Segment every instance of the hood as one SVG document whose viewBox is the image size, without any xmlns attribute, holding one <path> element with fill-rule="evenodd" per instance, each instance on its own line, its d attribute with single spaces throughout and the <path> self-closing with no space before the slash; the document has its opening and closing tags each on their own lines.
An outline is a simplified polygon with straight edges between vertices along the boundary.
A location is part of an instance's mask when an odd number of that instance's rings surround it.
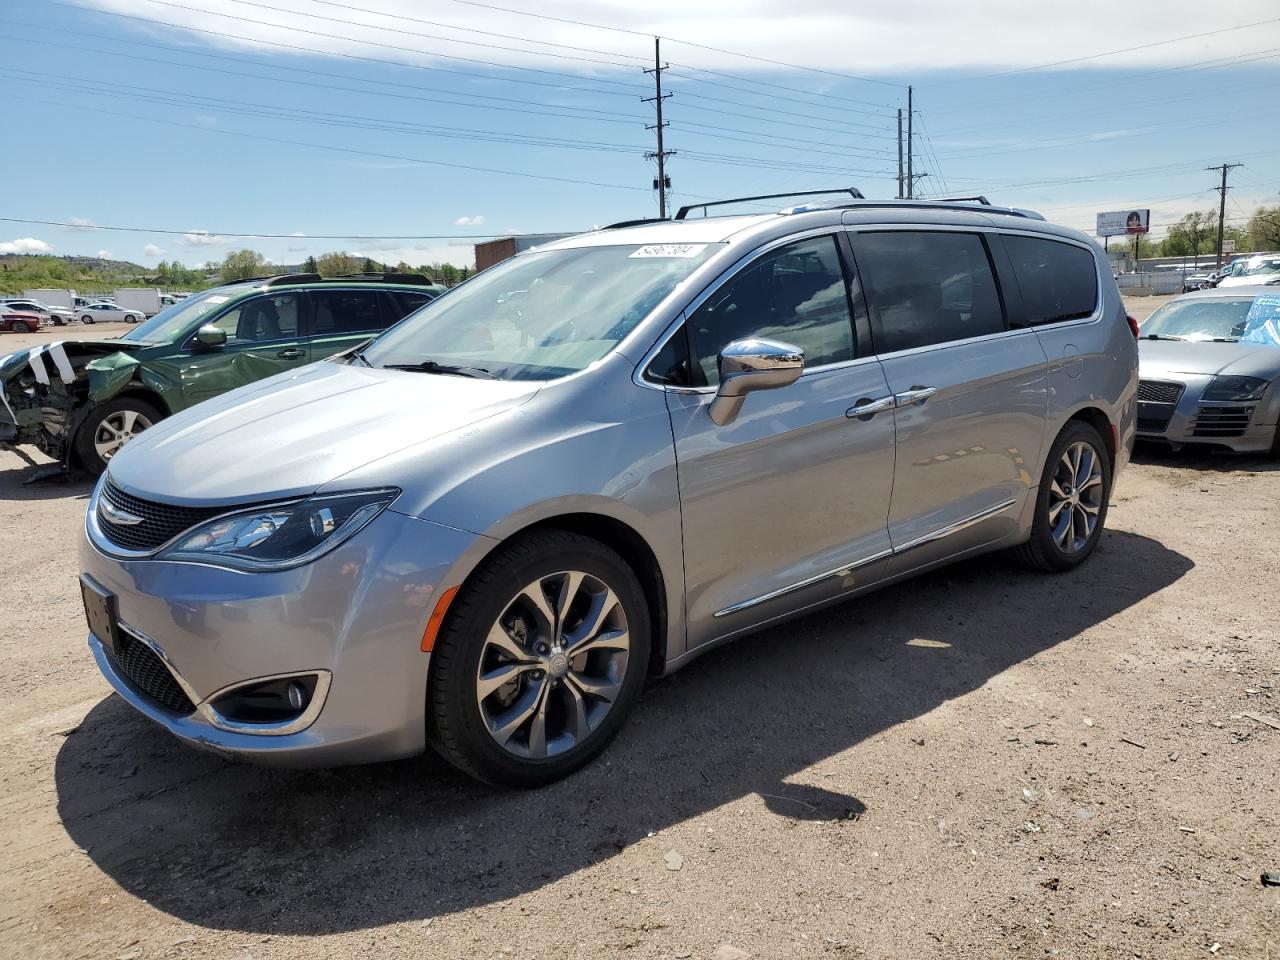
<svg viewBox="0 0 1280 960">
<path fill-rule="evenodd" d="M 1163 379 L 1183 374 L 1215 376 L 1221 374 L 1237 375 L 1273 379 L 1280 375 L 1280 347 L 1252 344 L 1182 341 L 1159 341 L 1141 340 L 1139 344 L 1140 376 L 1145 379 Z"/>
<path fill-rule="evenodd" d="M 537 393 L 537 383 L 476 380 L 455 376 L 368 368 L 321 362 L 223 394 L 171 417 L 136 437 L 110 461 L 108 473 L 112 482 L 136 496 L 187 505 L 221 505 L 311 494 L 331 480 L 407 447 L 445 435 L 524 403 Z"/>
<path fill-rule="evenodd" d="M 0 355 L 0 380 L 8 380 L 28 367 L 41 380 L 51 372 L 53 376 L 57 376 L 63 362 L 73 371 L 79 371 L 95 359 L 120 352 L 136 350 L 149 345 L 144 343 L 115 340 L 98 340 L 72 341 L 60 340 L 42 344 L 33 348 L 25 348 L 9 354 Z"/>
<path fill-rule="evenodd" d="M 1280 286 L 1280 281 L 1276 281 L 1273 276 L 1261 275 L 1250 276 L 1226 276 L 1218 284 L 1218 288 L 1242 286 L 1266 286 L 1275 287 Z"/>
</svg>

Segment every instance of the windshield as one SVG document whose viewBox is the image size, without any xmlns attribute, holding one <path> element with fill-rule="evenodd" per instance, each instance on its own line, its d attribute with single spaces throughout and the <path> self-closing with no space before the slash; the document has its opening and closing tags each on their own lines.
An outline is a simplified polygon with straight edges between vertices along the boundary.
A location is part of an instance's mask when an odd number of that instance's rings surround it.
<svg viewBox="0 0 1280 960">
<path fill-rule="evenodd" d="M 207 293 L 194 295 L 165 308 L 120 338 L 126 341 L 157 343 L 169 342 L 188 331 L 198 318 L 232 299 L 233 294 L 215 289 Z"/>
<path fill-rule="evenodd" d="M 1141 337 L 1157 336 L 1193 340 L 1238 339 L 1244 334 L 1253 298 L 1204 298 L 1170 302 L 1155 311 L 1140 327 Z"/>
<path fill-rule="evenodd" d="M 429 360 L 440 366 L 467 367 L 501 379 L 524 380 L 550 379 L 574 373 L 603 358 L 693 271 L 721 248 L 719 244 L 655 244 L 586 247 L 535 252 L 514 258 L 484 272 L 418 311 L 383 335 L 364 351 L 363 358 L 375 366 L 420 365 Z"/>
<path fill-rule="evenodd" d="M 1259 276 L 1276 277 L 1280 276 L 1280 258 L 1265 259 L 1261 258 L 1252 258 L 1245 260 L 1237 260 L 1231 264 L 1230 275 L 1234 277 L 1247 276 Z"/>
</svg>

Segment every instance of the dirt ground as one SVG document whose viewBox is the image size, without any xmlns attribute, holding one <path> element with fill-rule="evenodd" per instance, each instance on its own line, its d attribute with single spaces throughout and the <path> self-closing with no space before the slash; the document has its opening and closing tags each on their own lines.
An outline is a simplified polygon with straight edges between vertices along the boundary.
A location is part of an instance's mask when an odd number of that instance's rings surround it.
<svg viewBox="0 0 1280 960">
<path fill-rule="evenodd" d="M 0 671 L 0 955 L 17 957 L 156 958 L 428 957 L 433 958 L 965 958 L 1058 956 L 1076 958 L 1280 958 L 1280 888 L 1262 886 L 1260 872 L 1280 869 L 1280 732 L 1249 716 L 1280 717 L 1278 620 L 1280 461 L 1142 451 L 1119 483 L 1100 551 L 1071 576 L 1027 574 L 998 556 L 969 562 L 722 648 L 649 689 L 624 733 L 596 765 L 537 793 L 508 793 L 477 786 L 431 757 L 361 768 L 287 773 L 231 763 L 186 748 L 112 697 L 86 650 L 74 549 L 89 483 L 21 485 L 32 469 L 0 453 L 0 631 L 7 653 Z"/>
</svg>

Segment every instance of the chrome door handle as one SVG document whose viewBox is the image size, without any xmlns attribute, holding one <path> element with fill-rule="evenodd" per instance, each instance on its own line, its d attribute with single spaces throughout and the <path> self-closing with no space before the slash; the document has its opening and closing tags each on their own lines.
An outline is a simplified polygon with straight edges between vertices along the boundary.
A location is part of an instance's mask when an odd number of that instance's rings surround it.
<svg viewBox="0 0 1280 960">
<path fill-rule="evenodd" d="M 861 398 L 854 405 L 846 411 L 846 417 L 868 421 L 876 414 L 894 409 L 897 404 L 894 396 L 888 396 L 877 399 Z"/>
<path fill-rule="evenodd" d="M 288 348 L 279 350 L 276 355 L 279 359 L 296 359 L 304 356 L 306 351 L 296 348 Z"/>
<path fill-rule="evenodd" d="M 937 388 L 929 387 L 914 387 L 913 389 L 893 395 L 897 406 L 902 407 L 917 405 L 923 405 L 926 401 L 937 393 Z"/>
</svg>

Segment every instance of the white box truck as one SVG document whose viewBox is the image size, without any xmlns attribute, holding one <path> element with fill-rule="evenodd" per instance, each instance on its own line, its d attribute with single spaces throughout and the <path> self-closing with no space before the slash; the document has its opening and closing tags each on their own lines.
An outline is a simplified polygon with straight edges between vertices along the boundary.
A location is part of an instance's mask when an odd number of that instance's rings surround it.
<svg viewBox="0 0 1280 960">
<path fill-rule="evenodd" d="M 152 316 L 162 310 L 161 295 L 158 288 L 119 288 L 114 291 L 114 301 L 120 309 L 141 311 L 148 317 Z"/>
<path fill-rule="evenodd" d="M 76 290 L 50 288 L 24 289 L 23 294 L 26 299 L 34 300 L 50 306 L 61 307 L 72 310 L 78 307 Z"/>
</svg>

